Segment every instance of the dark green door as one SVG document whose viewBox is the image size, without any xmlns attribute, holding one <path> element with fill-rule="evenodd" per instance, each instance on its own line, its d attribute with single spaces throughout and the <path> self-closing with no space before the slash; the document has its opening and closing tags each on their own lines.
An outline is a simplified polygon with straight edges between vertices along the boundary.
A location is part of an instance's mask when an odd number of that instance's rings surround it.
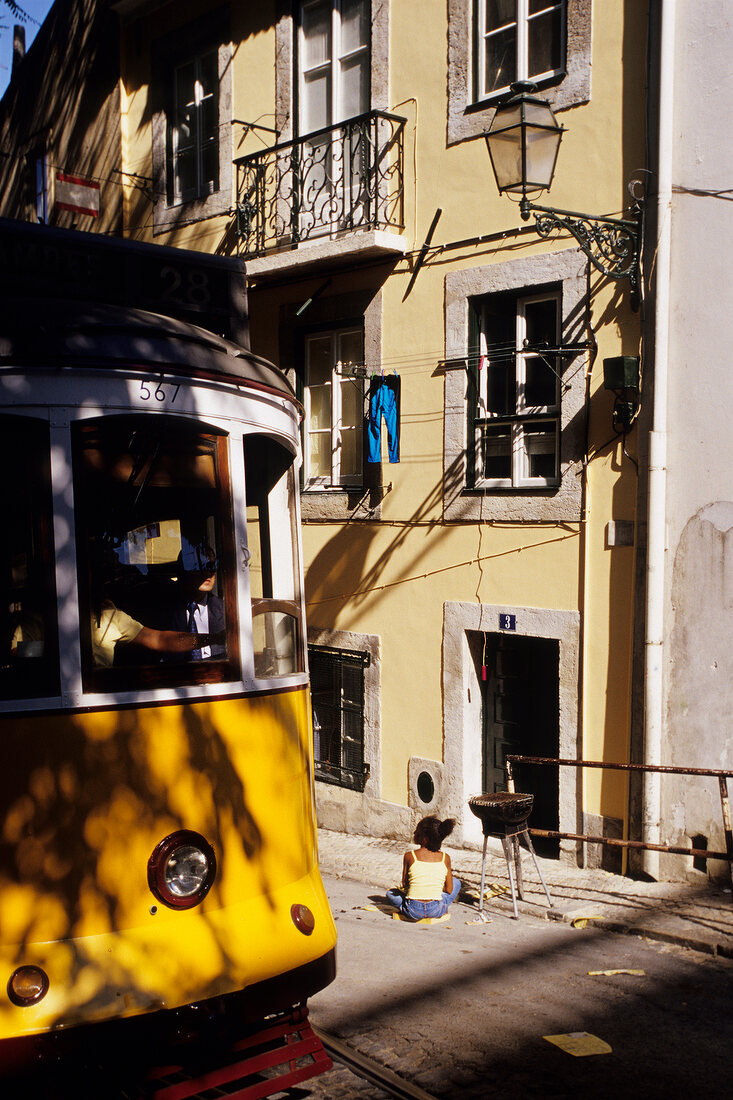
<svg viewBox="0 0 733 1100">
<path fill-rule="evenodd" d="M 491 793 L 506 789 L 504 764 L 507 753 L 557 758 L 559 751 L 559 644 L 557 640 L 501 633 L 484 635 L 484 659 L 487 679 L 483 682 L 483 790 Z M 533 794 L 535 801 L 530 824 L 536 828 L 557 829 L 559 818 L 559 768 L 550 766 L 522 765 L 514 768 L 516 790 Z"/>
</svg>

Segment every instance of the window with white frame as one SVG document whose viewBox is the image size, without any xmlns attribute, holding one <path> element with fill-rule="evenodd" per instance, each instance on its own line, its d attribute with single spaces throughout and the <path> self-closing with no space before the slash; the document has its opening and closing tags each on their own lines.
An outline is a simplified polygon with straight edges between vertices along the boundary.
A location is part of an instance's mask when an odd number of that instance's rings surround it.
<svg viewBox="0 0 733 1100">
<path fill-rule="evenodd" d="M 299 126 L 301 135 L 314 135 L 302 148 L 303 154 L 299 168 L 300 220 L 302 237 L 312 237 L 353 227 L 363 220 L 367 198 L 363 169 L 369 158 L 366 134 L 359 124 L 338 125 L 368 112 L 370 97 L 370 0 L 311 0 L 300 5 L 299 74 Z"/>
<path fill-rule="evenodd" d="M 176 67 L 174 71 L 174 111 L 169 123 L 168 143 L 169 147 L 169 201 L 174 204 L 204 198 L 218 190 L 219 158 L 218 64 L 217 50 L 213 49 Z"/>
<path fill-rule="evenodd" d="M 311 0 L 301 4 L 299 64 L 300 72 L 300 132 L 306 134 L 358 115 L 369 109 L 370 0 Z"/>
<path fill-rule="evenodd" d="M 554 290 L 529 294 L 499 293 L 473 300 L 471 304 L 472 336 L 472 353 L 469 360 L 473 430 L 469 435 L 473 450 L 474 485 L 478 488 L 494 489 L 547 487 L 557 485 L 559 480 L 560 384 L 560 293 Z"/>
<path fill-rule="evenodd" d="M 479 101 L 509 89 L 512 83 L 519 81 L 531 81 L 537 84 L 563 75 L 565 62 L 566 16 L 566 0 L 477 0 L 475 34 L 475 99 Z"/>
<path fill-rule="evenodd" d="M 362 484 L 363 457 L 364 382 L 353 369 L 363 365 L 363 334 L 361 328 L 346 328 L 307 336 L 305 343 L 305 407 L 306 411 L 305 488 L 351 487 Z"/>
</svg>

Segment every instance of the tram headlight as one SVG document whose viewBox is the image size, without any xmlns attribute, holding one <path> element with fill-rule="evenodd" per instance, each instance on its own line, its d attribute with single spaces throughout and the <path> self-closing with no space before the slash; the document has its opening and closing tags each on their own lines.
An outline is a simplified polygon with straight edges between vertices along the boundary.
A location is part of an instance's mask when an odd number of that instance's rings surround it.
<svg viewBox="0 0 733 1100">
<path fill-rule="evenodd" d="M 182 830 L 168 836 L 157 845 L 148 862 L 148 881 L 151 891 L 157 899 L 170 908 L 179 909 L 190 908 L 200 903 L 207 894 L 214 880 L 216 872 L 216 860 L 213 848 L 200 834 L 186 830 Z"/>
<path fill-rule="evenodd" d="M 24 965 L 16 969 L 10 977 L 7 989 L 9 998 L 14 1005 L 21 1007 L 28 1007 L 41 1001 L 48 991 L 49 985 L 49 980 L 44 970 L 34 965 Z"/>
</svg>

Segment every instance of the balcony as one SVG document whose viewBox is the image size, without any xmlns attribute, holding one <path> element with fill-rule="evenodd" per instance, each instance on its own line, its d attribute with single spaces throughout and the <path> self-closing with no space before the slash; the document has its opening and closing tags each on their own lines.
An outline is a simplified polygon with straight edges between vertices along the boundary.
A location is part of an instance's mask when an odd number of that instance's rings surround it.
<svg viewBox="0 0 733 1100">
<path fill-rule="evenodd" d="M 403 137 L 406 119 L 380 111 L 374 111 L 236 160 L 236 223 L 239 255 L 248 261 L 283 253 L 292 257 L 293 250 L 336 242 L 348 242 L 354 233 L 370 235 L 373 241 L 386 231 L 395 237 L 404 229 L 404 166 Z M 392 251 L 401 252 L 405 247 L 395 245 Z"/>
</svg>

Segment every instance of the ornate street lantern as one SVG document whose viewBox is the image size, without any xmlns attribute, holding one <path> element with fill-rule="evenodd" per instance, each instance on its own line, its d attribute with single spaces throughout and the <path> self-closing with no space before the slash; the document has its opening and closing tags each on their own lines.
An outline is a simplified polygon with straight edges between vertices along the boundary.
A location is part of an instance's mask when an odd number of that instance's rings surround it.
<svg viewBox="0 0 733 1100">
<path fill-rule="evenodd" d="M 521 195 L 523 201 L 530 194 L 550 189 L 564 129 L 557 121 L 547 101 L 529 93 L 531 85 L 513 84 L 511 98 L 498 106 L 490 127 L 485 136 L 499 192 Z"/>
<path fill-rule="evenodd" d="M 499 104 L 489 129 L 484 135 L 499 192 L 519 196 L 521 217 L 526 220 L 534 213 L 536 231 L 545 239 L 558 230 L 572 235 L 598 271 L 613 279 L 629 278 L 633 299 L 638 302 L 642 203 L 633 193 L 632 219 L 591 216 L 576 212 L 538 206 L 529 201 L 528 195 L 535 195 L 551 187 L 560 144 L 565 128 L 558 123 L 548 102 L 537 96 L 532 84 L 513 84 L 510 98 Z"/>
</svg>

